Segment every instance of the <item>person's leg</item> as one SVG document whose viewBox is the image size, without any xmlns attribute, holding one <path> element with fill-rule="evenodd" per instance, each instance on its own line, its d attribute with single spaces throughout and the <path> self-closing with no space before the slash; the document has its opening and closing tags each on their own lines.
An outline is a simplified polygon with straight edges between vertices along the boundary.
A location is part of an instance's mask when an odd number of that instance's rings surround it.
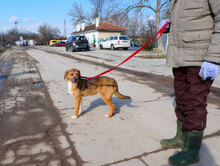
<svg viewBox="0 0 220 166">
<path fill-rule="evenodd" d="M 185 92 L 187 84 L 187 68 L 185 67 L 181 67 L 179 68 L 173 68 L 174 82 L 175 99 L 176 104 L 175 111 L 176 116 L 178 120 L 183 121 L 184 119 L 183 111 L 182 111 L 184 108 Z"/>
<path fill-rule="evenodd" d="M 184 98 L 183 106 L 182 111 L 184 116 L 183 123 L 183 130 L 185 131 L 200 130 L 204 130 L 206 127 L 207 109 L 206 111 L 207 101 L 207 97 L 210 91 L 211 86 L 213 81 L 209 79 L 202 81 L 200 77 L 199 76 L 200 67 L 188 67 L 187 70 L 187 83 Z"/>
<path fill-rule="evenodd" d="M 180 152 L 174 155 L 169 158 L 169 162 L 174 165 L 187 165 L 199 161 L 199 151 L 200 149 L 203 136 L 203 132 L 206 126 L 207 110 L 206 111 L 207 101 L 207 95 L 209 94 L 212 82 L 209 78 L 203 82 L 199 76 L 200 67 L 187 67 L 186 74 L 186 84 L 185 91 L 181 108 L 181 114 L 183 118 L 182 123 L 183 121 L 183 125 L 182 128 L 184 132 L 184 147 L 183 151 Z"/>
<path fill-rule="evenodd" d="M 175 111 L 177 119 L 177 127 L 176 134 L 173 138 L 169 139 L 162 139 L 160 142 L 161 146 L 165 148 L 182 148 L 183 150 L 183 138 L 182 140 L 183 135 L 182 126 L 182 122 L 184 119 L 181 109 L 184 108 L 184 101 L 183 103 L 186 86 L 186 68 L 182 67 L 180 68 L 173 68 L 174 82 L 175 98 L 176 104 Z"/>
</svg>

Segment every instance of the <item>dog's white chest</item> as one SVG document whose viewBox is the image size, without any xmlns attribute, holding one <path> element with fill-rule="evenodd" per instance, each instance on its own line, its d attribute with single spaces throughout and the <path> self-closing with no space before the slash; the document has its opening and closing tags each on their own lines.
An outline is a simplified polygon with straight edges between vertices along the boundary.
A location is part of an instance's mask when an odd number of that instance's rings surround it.
<svg viewBox="0 0 220 166">
<path fill-rule="evenodd" d="M 68 81 L 68 93 L 73 96 L 73 92 L 71 91 L 72 85 L 73 87 L 72 83 L 73 82 Z"/>
</svg>

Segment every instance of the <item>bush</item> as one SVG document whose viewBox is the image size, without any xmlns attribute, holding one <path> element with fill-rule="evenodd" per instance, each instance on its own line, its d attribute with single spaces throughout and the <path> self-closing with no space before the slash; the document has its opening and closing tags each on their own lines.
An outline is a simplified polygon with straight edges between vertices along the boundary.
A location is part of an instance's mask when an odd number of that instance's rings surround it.
<svg viewBox="0 0 220 166">
<path fill-rule="evenodd" d="M 150 44 L 146 46 L 144 50 L 147 51 L 152 51 L 153 49 L 154 47 L 155 49 L 155 42 L 150 42 L 152 43 L 148 43 Z"/>
<path fill-rule="evenodd" d="M 0 54 L 4 52 L 5 50 L 5 48 L 0 46 Z"/>
<path fill-rule="evenodd" d="M 150 43 L 143 49 L 146 51 L 152 51 L 153 49 L 154 47 L 155 49 L 155 41 L 154 41 Z M 135 44 L 136 42 L 140 47 L 147 43 L 149 41 L 145 40 L 147 41 L 142 41 L 134 40 Z"/>
</svg>

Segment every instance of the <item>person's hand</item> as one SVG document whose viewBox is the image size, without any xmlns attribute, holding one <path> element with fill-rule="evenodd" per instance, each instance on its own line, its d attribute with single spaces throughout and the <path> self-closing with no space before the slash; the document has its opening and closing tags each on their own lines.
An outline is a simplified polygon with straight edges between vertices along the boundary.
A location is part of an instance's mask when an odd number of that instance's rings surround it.
<svg viewBox="0 0 220 166">
<path fill-rule="evenodd" d="M 169 31 L 170 25 L 170 21 L 171 23 L 170 19 L 163 19 L 162 21 L 161 19 L 158 29 L 159 31 L 166 23 L 167 21 L 169 23 L 166 27 L 164 31 L 164 33 L 168 33 Z"/>
<path fill-rule="evenodd" d="M 205 61 L 204 61 L 201 66 L 201 68 L 199 74 L 199 76 L 203 79 L 201 80 L 206 80 L 207 78 L 211 78 L 211 80 L 213 80 L 217 77 L 219 69 L 219 66 L 216 64 Z"/>
</svg>

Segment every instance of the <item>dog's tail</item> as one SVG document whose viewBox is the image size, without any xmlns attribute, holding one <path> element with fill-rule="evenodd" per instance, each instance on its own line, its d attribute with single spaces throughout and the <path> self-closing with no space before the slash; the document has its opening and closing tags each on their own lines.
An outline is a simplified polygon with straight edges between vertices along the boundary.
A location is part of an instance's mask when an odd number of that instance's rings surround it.
<svg viewBox="0 0 220 166">
<path fill-rule="evenodd" d="M 120 94 L 118 90 L 115 91 L 115 96 L 121 99 L 131 99 L 131 97 L 129 96 L 127 96 Z"/>
</svg>

